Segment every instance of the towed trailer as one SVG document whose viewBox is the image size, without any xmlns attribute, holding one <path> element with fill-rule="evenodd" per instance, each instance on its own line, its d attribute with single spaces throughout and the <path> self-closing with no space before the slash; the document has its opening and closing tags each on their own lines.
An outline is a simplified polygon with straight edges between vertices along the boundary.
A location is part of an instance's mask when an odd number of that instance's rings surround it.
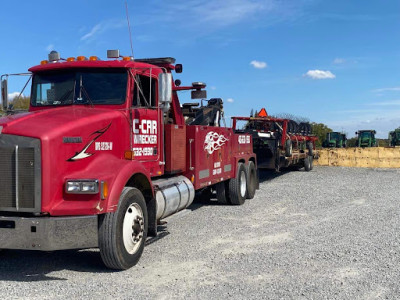
<svg viewBox="0 0 400 300">
<path fill-rule="evenodd" d="M 269 169 L 278 171 L 282 168 L 286 168 L 290 167 L 294 169 L 299 169 L 304 167 L 305 171 L 310 171 L 313 167 L 313 159 L 317 157 L 315 143 L 318 138 L 311 134 L 311 126 L 307 123 L 303 123 L 297 124 L 294 120 L 280 118 L 276 118 L 268 116 L 264 108 L 256 117 L 233 117 L 233 127 L 237 133 L 241 132 L 252 136 L 253 142 L 253 150 L 257 157 L 257 167 L 260 169 Z M 244 126 L 239 126 L 240 122 L 245 122 Z"/>
</svg>

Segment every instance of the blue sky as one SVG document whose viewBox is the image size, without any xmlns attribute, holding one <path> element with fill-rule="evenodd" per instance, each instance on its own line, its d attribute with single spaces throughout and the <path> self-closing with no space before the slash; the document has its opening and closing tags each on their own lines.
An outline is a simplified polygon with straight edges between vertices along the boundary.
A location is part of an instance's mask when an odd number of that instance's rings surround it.
<svg viewBox="0 0 400 300">
<path fill-rule="evenodd" d="M 191 0 L 162 1 L 158 0 L 138 1 L 128 0 L 135 58 L 172 56 L 185 67 L 183 73 L 176 76 L 186 85 L 194 81 L 203 81 L 207 83 L 208 97 L 222 97 L 225 101 L 225 116 L 249 115 L 251 109 L 265 107 L 270 114 L 287 113 L 307 117 L 312 121 L 325 123 L 334 130 L 343 130 L 353 136 L 357 129 L 376 129 L 379 137 L 387 137 L 388 131 L 400 126 L 400 1 L 388 0 L 383 1 L 339 0 L 334 1 L 310 0 L 220 0 L 209 1 Z M 83 55 L 87 56 L 96 55 L 105 59 L 107 49 L 120 49 L 123 54 L 130 55 L 131 51 L 125 13 L 125 1 L 88 1 L 82 0 L 56 1 L 3 1 L 0 13 L 2 47 L 0 54 L 0 74 L 22 72 L 46 58 L 49 51 L 56 49 L 64 57 Z M 10 79 L 9 93 L 18 92 L 24 84 L 20 81 Z M 190 102 L 190 93 L 183 93 L 181 102 Z"/>
</svg>

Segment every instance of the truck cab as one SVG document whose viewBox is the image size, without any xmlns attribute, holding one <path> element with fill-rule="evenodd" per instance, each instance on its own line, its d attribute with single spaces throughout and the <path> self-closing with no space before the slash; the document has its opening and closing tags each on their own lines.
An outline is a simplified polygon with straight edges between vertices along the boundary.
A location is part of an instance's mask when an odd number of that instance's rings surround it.
<svg viewBox="0 0 400 300">
<path fill-rule="evenodd" d="M 108 60 L 102 60 L 95 56 L 88 57 L 80 56 L 63 59 L 58 52 L 51 52 L 48 59 L 29 69 L 32 82 L 29 112 L 8 115 L 0 119 L 0 189 L 4 192 L 0 199 L 0 248 L 50 251 L 54 250 L 98 247 L 105 266 L 115 269 L 126 269 L 136 264 L 142 253 L 147 236 L 157 236 L 157 223 L 163 219 L 189 206 L 193 201 L 195 192 L 207 188 L 216 190 L 220 200 L 226 204 L 243 204 L 244 200 L 254 196 L 256 184 L 256 165 L 250 137 L 243 146 L 231 128 L 220 127 L 218 114 L 209 122 L 195 116 L 194 121 L 187 124 L 178 97 L 178 91 L 191 90 L 194 98 L 205 98 L 205 84 L 197 82 L 189 86 L 180 86 L 180 82 L 172 80 L 172 72 L 180 73 L 183 67 L 170 58 L 134 59 L 128 56 L 121 56 L 118 50 L 108 50 Z M 3 106 L 7 108 L 7 82 L 9 75 L 2 75 Z"/>
</svg>

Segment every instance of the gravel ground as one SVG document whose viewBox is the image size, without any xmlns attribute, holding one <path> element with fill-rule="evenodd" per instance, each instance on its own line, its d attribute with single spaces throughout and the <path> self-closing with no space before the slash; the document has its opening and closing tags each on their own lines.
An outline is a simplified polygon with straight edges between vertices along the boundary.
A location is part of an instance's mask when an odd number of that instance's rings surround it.
<svg viewBox="0 0 400 300">
<path fill-rule="evenodd" d="M 162 228 L 162 237 L 147 246 L 138 265 L 130 270 L 119 272 L 110 272 L 103 267 L 97 250 L 44 252 L 4 251 L 0 254 L 0 299 L 21 298 L 51 299 L 55 298 L 142 299 L 384 299 L 400 299 L 400 217 L 400 170 L 390 169 L 364 169 L 333 167 L 316 167 L 310 172 L 299 171 L 274 175 L 261 172 L 261 184 L 255 198 L 238 207 L 218 205 L 214 202 L 207 204 L 193 204 L 191 209 L 170 218 L 168 224 Z"/>
</svg>

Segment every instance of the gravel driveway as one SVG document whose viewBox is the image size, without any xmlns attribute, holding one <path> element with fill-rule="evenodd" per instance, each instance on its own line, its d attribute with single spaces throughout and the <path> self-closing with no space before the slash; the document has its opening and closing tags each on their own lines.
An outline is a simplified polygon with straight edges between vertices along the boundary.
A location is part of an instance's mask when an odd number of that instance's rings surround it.
<svg viewBox="0 0 400 300">
<path fill-rule="evenodd" d="M 98 250 L 70 251 L 61 251 L 50 253 L 6 250 L 0 253 L 0 298 L 74 299 L 79 298 L 116 299 L 354 299 L 400 299 L 400 169 L 364 169 L 333 167 L 316 167 L 310 172 L 299 171 L 279 174 L 261 173 L 261 184 L 255 198 L 238 207 L 218 205 L 215 201 L 208 204 L 193 204 L 190 209 L 170 218 L 159 239 L 148 244 L 138 265 L 128 271 L 112 272 L 103 268 Z"/>
</svg>

